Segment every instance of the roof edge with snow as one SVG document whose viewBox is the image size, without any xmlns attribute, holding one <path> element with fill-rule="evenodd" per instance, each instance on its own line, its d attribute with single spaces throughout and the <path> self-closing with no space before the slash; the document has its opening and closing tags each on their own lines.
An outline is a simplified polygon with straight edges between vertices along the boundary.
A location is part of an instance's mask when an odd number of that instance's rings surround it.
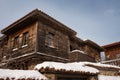
<svg viewBox="0 0 120 80">
<path fill-rule="evenodd" d="M 35 70 L 16 70 L 4 69 L 0 69 L 0 79 L 5 80 L 10 79 L 8 80 L 13 80 L 26 79 L 24 80 L 29 79 L 31 79 L 34 80 L 32 79 L 37 80 L 48 80 L 46 77 L 39 72 Z"/>
<path fill-rule="evenodd" d="M 39 70 L 39 71 L 44 73 L 45 72 L 50 72 L 61 73 L 61 72 L 65 73 L 80 74 L 86 74 L 91 75 L 100 73 L 99 72 L 99 70 L 95 68 L 87 66 L 86 66 L 83 64 L 75 62 L 73 63 L 67 63 L 53 62 L 43 62 L 43 63 L 36 65 L 34 69 Z"/>
</svg>

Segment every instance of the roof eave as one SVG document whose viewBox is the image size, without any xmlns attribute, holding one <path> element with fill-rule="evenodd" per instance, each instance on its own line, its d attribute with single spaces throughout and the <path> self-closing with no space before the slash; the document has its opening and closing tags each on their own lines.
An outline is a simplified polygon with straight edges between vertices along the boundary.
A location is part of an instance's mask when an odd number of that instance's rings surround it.
<svg viewBox="0 0 120 80">
<path fill-rule="evenodd" d="M 7 32 L 8 31 L 13 28 L 17 25 L 29 18 L 34 16 L 37 15 L 41 16 L 47 19 L 52 22 L 54 21 L 55 23 L 56 24 L 63 28 L 64 29 L 68 31 L 69 34 L 69 31 L 72 35 L 76 35 L 77 33 L 76 32 L 65 25 L 56 20 L 45 13 L 37 9 L 34 10 L 23 17 L 13 23 L 7 27 L 2 30 L 1 31 L 2 34 L 6 34 Z M 36 17 L 37 19 L 39 18 L 37 17 Z"/>
<path fill-rule="evenodd" d="M 23 17 L 19 19 L 7 27 L 2 30 L 1 31 L 2 34 L 4 34 L 10 29 L 11 29 L 18 24 L 22 22 L 33 15 L 39 10 L 37 9 L 34 10 Z"/>
<path fill-rule="evenodd" d="M 104 51 L 104 49 L 100 46 L 94 42 L 90 40 L 85 40 L 85 43 L 92 46 L 96 48 L 100 51 Z"/>
</svg>

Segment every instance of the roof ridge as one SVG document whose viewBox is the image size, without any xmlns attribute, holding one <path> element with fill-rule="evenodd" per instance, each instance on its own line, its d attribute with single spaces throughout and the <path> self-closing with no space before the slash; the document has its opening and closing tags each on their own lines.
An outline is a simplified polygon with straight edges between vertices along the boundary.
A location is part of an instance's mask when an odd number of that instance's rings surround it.
<svg viewBox="0 0 120 80">
<path fill-rule="evenodd" d="M 78 34 L 77 33 L 77 32 L 65 25 L 59 21 L 50 16 L 44 12 L 36 8 L 37 9 L 35 9 L 27 14 L 21 18 L 17 20 L 11 24 L 7 27 L 2 30 L 1 31 L 2 35 L 3 34 L 7 31 L 14 27 L 15 26 L 19 24 L 23 21 L 24 21 L 29 18 L 33 16 L 38 14 L 39 15 L 47 19 L 52 22 L 54 21 L 57 25 L 62 27 L 68 31 L 69 31 L 74 35 Z"/>
</svg>

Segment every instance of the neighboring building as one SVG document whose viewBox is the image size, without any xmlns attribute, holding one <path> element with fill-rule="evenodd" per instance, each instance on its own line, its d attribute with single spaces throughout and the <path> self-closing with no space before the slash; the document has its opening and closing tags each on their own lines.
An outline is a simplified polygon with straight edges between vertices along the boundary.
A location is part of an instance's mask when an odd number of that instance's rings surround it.
<svg viewBox="0 0 120 80">
<path fill-rule="evenodd" d="M 105 49 L 106 61 L 102 61 L 102 63 L 106 64 L 110 64 L 120 66 L 120 42 L 114 42 L 116 43 L 112 43 L 107 45 L 101 46 Z"/>
<path fill-rule="evenodd" d="M 33 69 L 33 68 L 35 65 L 44 61 L 51 61 L 64 62 L 68 62 L 72 61 L 69 56 L 71 55 L 70 53 L 74 50 L 81 50 L 86 53 L 84 55 L 84 56 L 74 61 L 91 61 L 93 62 L 100 61 L 100 52 L 104 50 L 98 45 L 90 40 L 88 40 L 84 41 L 77 37 L 76 36 L 76 32 L 63 24 L 59 22 L 43 12 L 37 9 L 35 10 L 34 10 L 28 14 L 10 25 L 1 31 L 1 32 L 4 36 L 3 35 L 0 39 L 0 55 L 1 67 L 13 69 Z M 85 56 L 89 56 L 89 59 L 83 59 L 87 57 Z M 73 56 L 78 54 L 74 53 Z M 77 55 L 80 56 L 81 52 Z"/>
<path fill-rule="evenodd" d="M 87 62 L 86 65 L 87 66 L 95 68 L 99 70 L 99 73 L 97 78 L 99 79 L 97 80 L 120 80 L 120 74 L 119 73 L 120 67 L 112 65 L 105 64 L 97 63 L 93 63 Z"/>
<path fill-rule="evenodd" d="M 120 59 L 120 42 L 114 42 L 116 43 L 112 43 L 107 45 L 101 46 L 105 49 L 106 59 L 107 60 Z"/>
</svg>

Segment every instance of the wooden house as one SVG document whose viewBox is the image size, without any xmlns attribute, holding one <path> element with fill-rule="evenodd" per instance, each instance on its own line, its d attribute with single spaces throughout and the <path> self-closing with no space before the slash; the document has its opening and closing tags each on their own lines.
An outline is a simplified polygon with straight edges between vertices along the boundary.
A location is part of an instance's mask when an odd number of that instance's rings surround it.
<svg viewBox="0 0 120 80">
<path fill-rule="evenodd" d="M 81 59 L 86 57 L 85 55 L 89 56 L 91 62 L 92 61 L 99 61 L 100 59 L 100 52 L 104 50 L 100 47 L 100 46 L 93 42 L 94 41 L 88 40 L 84 41 L 77 37 L 76 36 L 77 33 L 76 32 L 65 25 L 54 19 L 45 13 L 40 10 L 36 9 L 34 10 L 20 19 L 16 21 L 1 31 L 1 32 L 4 36 L 3 35 L 0 39 L 0 62 L 5 64 L 0 66 L 3 68 L 18 69 L 33 69 L 33 68 L 35 65 L 44 61 L 52 61 L 63 62 L 67 62 L 74 61 L 69 57 L 71 54 L 70 54 L 73 50 L 77 50 L 76 49 L 84 51 L 86 54 L 82 57 L 75 61 L 80 61 L 85 59 Z M 72 53 L 73 57 L 77 53 L 73 54 Z"/>
<path fill-rule="evenodd" d="M 118 66 L 120 66 L 120 42 L 114 42 L 116 43 L 112 43 L 107 45 L 102 46 L 105 50 L 106 61 L 102 61 L 102 63 L 106 64 L 110 64 Z"/>
<path fill-rule="evenodd" d="M 112 43 L 107 45 L 102 46 L 105 50 L 106 60 L 108 60 L 119 59 L 120 57 L 120 42 L 114 42 L 116 43 Z"/>
</svg>

